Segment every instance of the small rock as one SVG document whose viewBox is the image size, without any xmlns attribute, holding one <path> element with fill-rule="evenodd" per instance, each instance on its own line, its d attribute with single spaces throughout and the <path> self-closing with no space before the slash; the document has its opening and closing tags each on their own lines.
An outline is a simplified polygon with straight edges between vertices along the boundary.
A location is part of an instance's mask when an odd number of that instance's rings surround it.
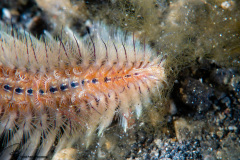
<svg viewBox="0 0 240 160">
<path fill-rule="evenodd" d="M 235 126 L 228 126 L 228 130 L 232 131 L 236 131 L 237 129 L 237 127 Z"/>
<path fill-rule="evenodd" d="M 63 149 L 55 154 L 52 159 L 53 160 L 76 160 L 77 152 L 77 150 L 72 148 L 65 148 L 67 149 Z"/>
<path fill-rule="evenodd" d="M 221 139 L 223 137 L 224 133 L 224 131 L 222 130 L 220 130 L 216 132 L 217 136 Z"/>
</svg>

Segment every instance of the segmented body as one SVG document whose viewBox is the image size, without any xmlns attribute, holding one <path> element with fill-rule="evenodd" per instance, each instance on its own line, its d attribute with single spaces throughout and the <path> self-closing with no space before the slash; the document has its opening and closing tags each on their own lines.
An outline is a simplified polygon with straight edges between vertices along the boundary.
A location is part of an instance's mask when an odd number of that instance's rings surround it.
<svg viewBox="0 0 240 160">
<path fill-rule="evenodd" d="M 121 119 L 122 125 L 125 131 L 128 126 L 128 119 L 132 110 L 136 112 L 138 118 L 141 114 L 142 108 L 142 102 L 147 100 L 154 88 L 161 86 L 165 80 L 164 69 L 162 65 L 161 58 L 153 58 L 151 54 L 144 49 L 135 49 L 135 43 L 116 45 L 109 39 L 104 42 L 101 38 L 97 37 L 94 41 L 91 49 L 79 47 L 77 40 L 75 47 L 70 45 L 64 45 L 60 40 L 59 45 L 53 45 L 48 48 L 49 44 L 43 43 L 34 48 L 32 40 L 28 41 L 26 36 L 23 40 L 18 39 L 4 40 L 1 42 L 2 50 L 0 54 L 2 58 L 0 68 L 0 106 L 1 112 L 0 119 L 1 125 L 0 130 L 0 134 L 16 129 L 13 133 L 12 143 L 20 143 L 25 133 L 30 134 L 29 139 L 35 138 L 40 139 L 43 135 L 46 140 L 38 140 L 34 146 L 35 149 L 26 148 L 25 154 L 33 155 L 37 147 L 40 143 L 49 143 L 45 149 L 39 149 L 41 154 L 46 155 L 54 141 L 46 142 L 49 138 L 54 139 L 60 133 L 62 128 L 67 137 L 76 136 L 80 133 L 84 135 L 87 139 L 91 139 L 91 135 L 98 129 L 99 136 L 110 124 L 117 112 Z M 25 48 L 20 50 L 20 55 L 25 57 L 14 56 L 16 52 L 16 46 L 20 47 L 23 43 Z M 10 41 L 14 43 L 15 49 L 8 49 Z M 10 51 L 11 57 L 6 55 L 7 50 Z M 25 59 L 25 62 L 20 62 L 20 58 Z M 2 157 L 7 157 L 5 153 Z M 28 47 L 31 43 L 32 48 Z M 26 144 L 30 143 L 28 139 Z M 16 147 L 11 149 L 15 151 Z M 43 64 L 43 70 L 41 64 Z M 30 135 L 35 134 L 35 136 Z"/>
</svg>

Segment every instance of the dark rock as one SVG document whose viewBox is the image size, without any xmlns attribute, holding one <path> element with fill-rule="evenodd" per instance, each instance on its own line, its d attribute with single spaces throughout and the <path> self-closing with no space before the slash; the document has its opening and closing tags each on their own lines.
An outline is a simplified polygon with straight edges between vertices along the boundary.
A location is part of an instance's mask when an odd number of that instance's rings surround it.
<svg viewBox="0 0 240 160">
<path fill-rule="evenodd" d="M 198 80 L 191 78 L 187 78 L 183 83 L 183 92 L 182 99 L 184 103 L 193 108 L 197 110 L 199 113 L 207 111 L 211 106 L 212 105 L 212 101 L 210 99 L 213 95 L 214 97 L 213 89 L 210 87 L 202 83 Z"/>
</svg>

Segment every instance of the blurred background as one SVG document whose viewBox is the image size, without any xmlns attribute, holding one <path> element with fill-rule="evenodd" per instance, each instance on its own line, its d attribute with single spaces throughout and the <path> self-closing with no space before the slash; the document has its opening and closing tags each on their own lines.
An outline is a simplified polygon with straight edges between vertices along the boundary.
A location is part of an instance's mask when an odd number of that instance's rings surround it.
<svg viewBox="0 0 240 160">
<path fill-rule="evenodd" d="M 90 32 L 93 24 L 100 21 L 113 28 L 119 28 L 125 32 L 133 33 L 140 42 L 149 44 L 158 55 L 166 55 L 166 73 L 168 77 L 168 85 L 152 98 L 152 104 L 145 112 L 141 119 L 133 121 L 132 125 L 126 133 L 120 128 L 117 118 L 101 138 L 96 138 L 92 145 L 87 150 L 80 142 L 76 142 L 77 155 L 78 159 L 164 159 L 204 159 L 208 160 L 221 159 L 240 159 L 240 141 L 239 137 L 240 129 L 240 41 L 240 1 L 236 0 L 131 0 L 0 0 L 0 23 L 12 26 L 17 29 L 24 29 L 39 38 L 47 32 L 56 38 L 61 32 L 62 28 L 67 27 L 80 37 L 84 37 Z"/>
</svg>

